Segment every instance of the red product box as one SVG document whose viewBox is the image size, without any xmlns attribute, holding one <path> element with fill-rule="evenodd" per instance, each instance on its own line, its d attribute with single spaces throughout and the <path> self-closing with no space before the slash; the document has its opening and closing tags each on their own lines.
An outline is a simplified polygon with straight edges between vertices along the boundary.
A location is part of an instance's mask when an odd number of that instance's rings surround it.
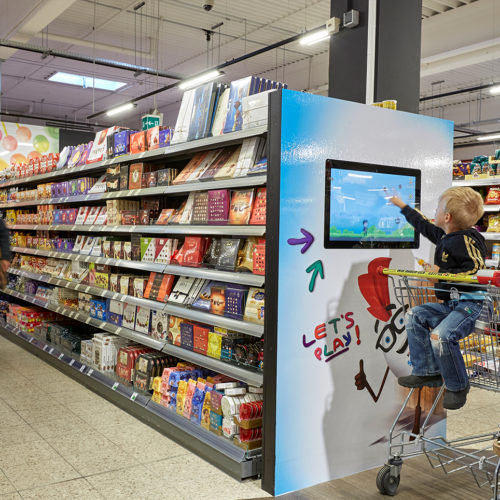
<svg viewBox="0 0 500 500">
<path fill-rule="evenodd" d="M 145 131 L 141 131 L 130 135 L 130 154 L 137 154 L 143 152 L 147 150 L 147 140 Z"/>
<path fill-rule="evenodd" d="M 193 351 L 202 354 L 206 354 L 208 347 L 208 340 L 209 328 L 205 327 L 201 325 L 194 324 L 193 329 Z"/>
</svg>

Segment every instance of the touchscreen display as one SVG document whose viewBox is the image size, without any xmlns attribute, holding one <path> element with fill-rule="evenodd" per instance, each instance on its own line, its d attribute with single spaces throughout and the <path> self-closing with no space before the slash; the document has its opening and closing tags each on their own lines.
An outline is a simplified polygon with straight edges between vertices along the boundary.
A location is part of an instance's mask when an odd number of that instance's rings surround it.
<svg viewBox="0 0 500 500">
<path fill-rule="evenodd" d="M 332 160 L 326 161 L 325 208 L 325 227 L 324 242 L 326 248 L 418 248 L 418 236 L 397 207 L 390 202 L 389 197 L 396 195 L 413 208 L 418 207 L 420 202 L 420 170 Z"/>
</svg>

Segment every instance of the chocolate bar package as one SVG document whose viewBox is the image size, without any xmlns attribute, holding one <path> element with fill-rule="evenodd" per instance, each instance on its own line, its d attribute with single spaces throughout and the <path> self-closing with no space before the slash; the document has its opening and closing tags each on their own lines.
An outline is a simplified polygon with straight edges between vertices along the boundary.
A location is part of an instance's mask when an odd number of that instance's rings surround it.
<svg viewBox="0 0 500 500">
<path fill-rule="evenodd" d="M 120 167 L 120 171 L 119 178 L 120 176 L 119 186 L 119 191 L 128 190 L 129 174 L 129 165 L 121 165 Z"/>
<path fill-rule="evenodd" d="M 141 333 L 149 334 L 150 330 L 151 314 L 151 309 L 144 307 L 138 305 L 136 313 L 135 330 Z"/>
<path fill-rule="evenodd" d="M 206 267 L 216 267 L 217 263 L 220 253 L 221 245 L 221 238 L 213 238 L 210 243 L 209 247 L 204 257 L 203 262 Z"/>
<path fill-rule="evenodd" d="M 128 189 L 142 189 L 142 175 L 144 172 L 144 163 L 132 163 L 129 168 L 129 178 Z"/>
<path fill-rule="evenodd" d="M 192 287 L 195 281 L 194 277 L 181 276 L 178 280 L 167 301 L 178 304 L 183 304 L 187 298 Z"/>
<path fill-rule="evenodd" d="M 133 233 L 131 236 L 132 258 L 133 261 L 141 261 L 141 236 L 142 235 Z"/>
<path fill-rule="evenodd" d="M 168 274 L 164 274 L 161 281 L 156 300 L 160 302 L 167 302 L 172 290 L 176 276 Z M 157 284 L 156 280 L 155 280 L 151 294 L 154 295 L 155 291 L 155 288 Z"/>
<path fill-rule="evenodd" d="M 241 285 L 233 284 L 227 284 L 225 291 L 225 307 L 224 316 L 238 320 L 243 320 L 246 296 L 248 292 L 247 288 Z"/>
<path fill-rule="evenodd" d="M 194 194 L 193 213 L 191 221 L 192 224 L 206 224 L 208 220 L 208 192 L 198 192 Z"/>
<path fill-rule="evenodd" d="M 192 307 L 198 309 L 202 310 L 209 313 L 211 306 L 211 293 L 212 287 L 224 288 L 225 284 L 221 282 L 211 281 L 206 283 L 197 297 L 192 304 Z"/>
<path fill-rule="evenodd" d="M 210 313 L 217 315 L 222 316 L 224 315 L 225 307 L 225 285 L 220 287 L 214 286 L 211 287 L 210 306 Z"/>
<path fill-rule="evenodd" d="M 172 129 L 167 127 L 159 131 L 159 147 L 165 147 L 170 145 L 171 137 L 173 133 Z"/>
<path fill-rule="evenodd" d="M 214 190 L 208 191 L 208 224 L 226 224 L 228 219 L 229 209 L 229 192 L 225 189 L 220 190 Z"/>
<path fill-rule="evenodd" d="M 250 287 L 246 302 L 244 317 L 245 321 L 248 321 L 260 324 L 263 324 L 264 320 L 265 304 L 265 292 L 263 288 Z"/>
<path fill-rule="evenodd" d="M 242 239 L 222 238 L 220 251 L 216 266 L 217 269 L 228 271 L 234 271 L 236 267 L 239 249 L 241 248 Z"/>
<path fill-rule="evenodd" d="M 266 199 L 267 191 L 266 187 L 260 187 L 257 191 L 251 217 L 249 223 L 252 225 L 266 225 Z"/>
<path fill-rule="evenodd" d="M 160 186 L 166 186 L 171 185 L 173 180 L 177 174 L 177 170 L 176 169 L 166 168 L 167 169 L 162 169 L 157 172 L 157 185 Z"/>
<path fill-rule="evenodd" d="M 254 190 L 252 189 L 245 190 L 237 190 L 233 191 L 230 206 L 228 223 L 236 225 L 247 225 L 249 222 L 251 214 L 253 202 Z"/>
<path fill-rule="evenodd" d="M 181 346 L 182 347 L 189 350 L 193 351 L 193 325 L 188 322 L 182 322 L 180 326 Z"/>
<path fill-rule="evenodd" d="M 151 336 L 158 340 L 166 340 L 168 332 L 168 314 L 161 311 L 152 311 L 151 328 Z"/>
</svg>

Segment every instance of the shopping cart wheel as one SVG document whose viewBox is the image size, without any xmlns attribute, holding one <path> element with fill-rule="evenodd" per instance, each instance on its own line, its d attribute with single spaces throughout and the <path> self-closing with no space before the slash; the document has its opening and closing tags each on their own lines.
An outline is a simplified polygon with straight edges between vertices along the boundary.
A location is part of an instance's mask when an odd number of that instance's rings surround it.
<svg viewBox="0 0 500 500">
<path fill-rule="evenodd" d="M 400 476 L 391 475 L 391 466 L 386 464 L 379 470 L 376 480 L 377 487 L 381 493 L 389 496 L 393 496 L 396 494 L 400 481 Z"/>
</svg>

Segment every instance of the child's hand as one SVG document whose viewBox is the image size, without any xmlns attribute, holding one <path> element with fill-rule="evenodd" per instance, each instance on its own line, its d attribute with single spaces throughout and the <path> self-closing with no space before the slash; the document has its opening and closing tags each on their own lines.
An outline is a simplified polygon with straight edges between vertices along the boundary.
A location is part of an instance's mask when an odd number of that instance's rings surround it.
<svg viewBox="0 0 500 500">
<path fill-rule="evenodd" d="M 387 189 L 385 189 L 385 193 L 389 196 L 389 201 L 394 205 L 400 208 L 401 209 L 405 207 L 407 205 L 406 204 L 402 199 L 395 195 L 391 195 Z"/>
<path fill-rule="evenodd" d="M 435 273 L 439 272 L 439 267 L 436 265 L 431 264 L 427 263 L 425 263 L 424 262 L 423 267 L 426 272 L 435 272 Z"/>
</svg>

